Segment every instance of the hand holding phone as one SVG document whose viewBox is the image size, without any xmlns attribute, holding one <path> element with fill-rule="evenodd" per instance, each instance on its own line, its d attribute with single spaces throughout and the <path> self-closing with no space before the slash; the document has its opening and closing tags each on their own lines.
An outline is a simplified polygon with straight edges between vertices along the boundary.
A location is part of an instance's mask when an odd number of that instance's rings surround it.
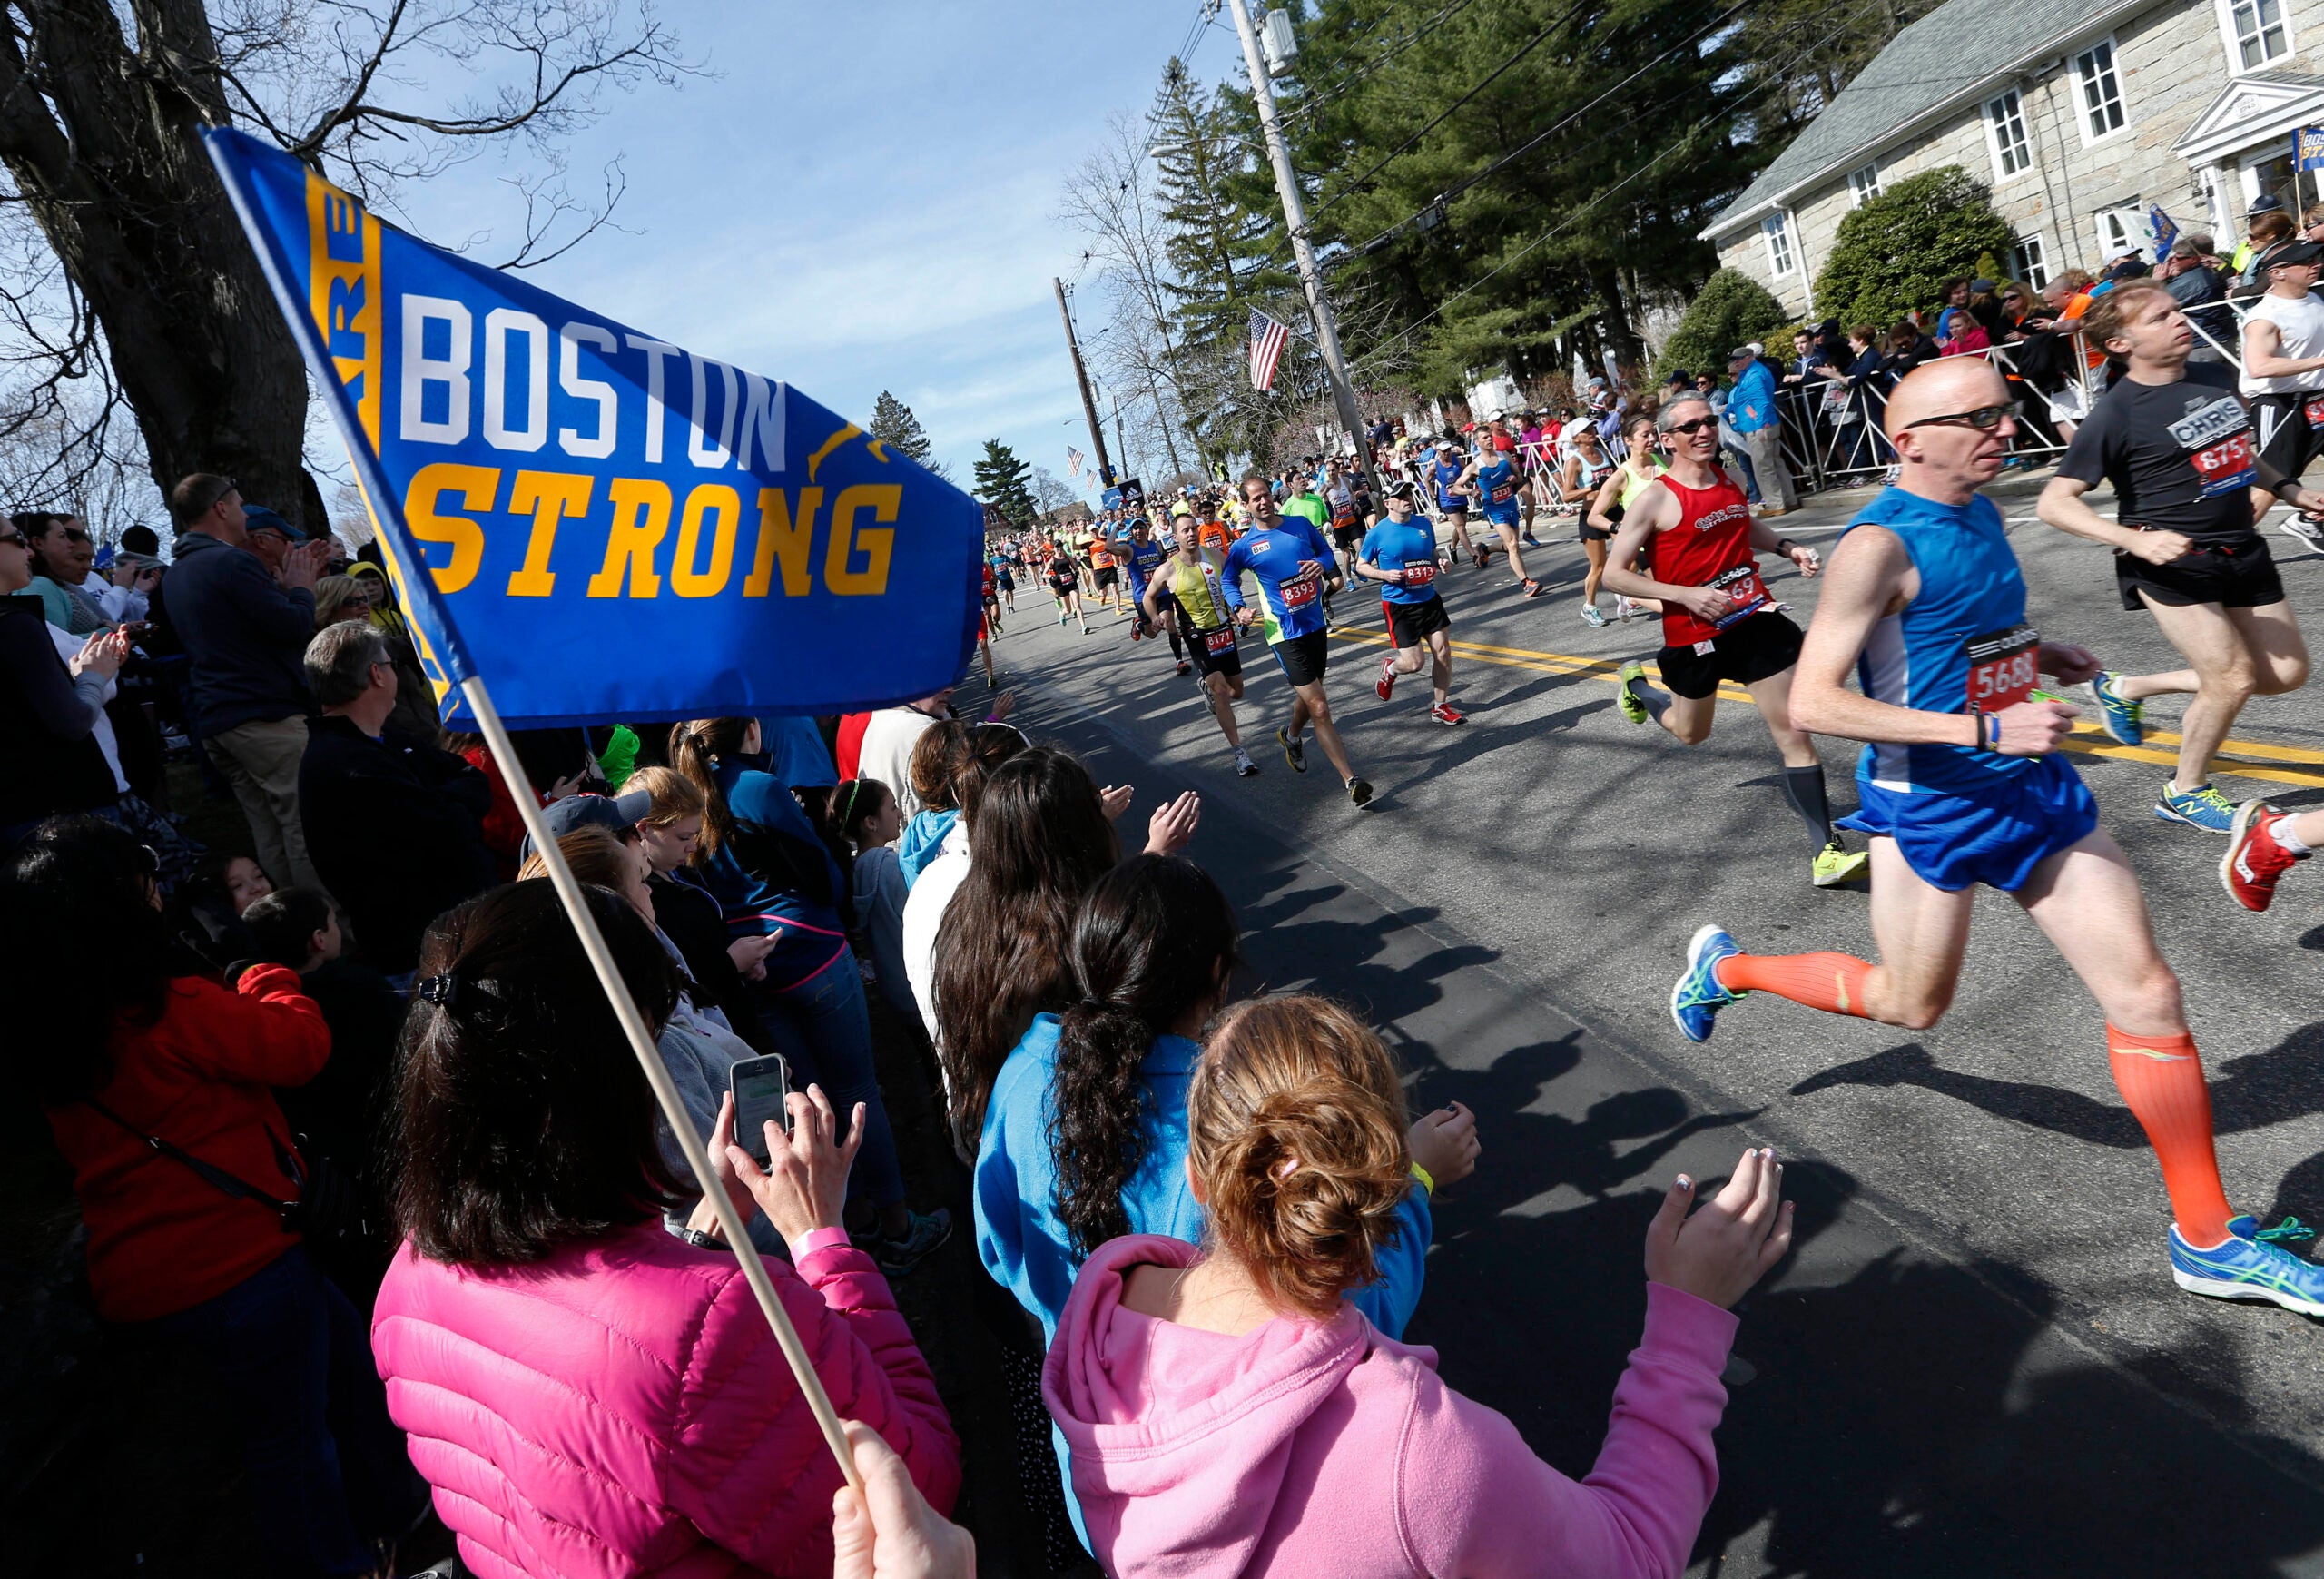
<svg viewBox="0 0 2324 1579">
<path fill-rule="evenodd" d="M 746 1188 L 771 1223 L 789 1242 L 818 1228 L 839 1226 L 850 1170 L 862 1140 L 865 1104 L 856 1103 L 850 1116 L 848 1138 L 843 1144 L 837 1140 L 838 1119 L 819 1086 L 810 1085 L 805 1095 L 793 1092 L 787 1098 L 793 1127 L 771 1151 L 770 1166 L 763 1169 L 738 1145 L 728 1148 L 727 1159 L 738 1182 Z"/>
<path fill-rule="evenodd" d="M 730 1070 L 730 1085 L 734 1107 L 735 1141 L 762 1170 L 772 1166 L 765 1127 L 771 1122 L 780 1123 L 787 1134 L 792 1126 L 786 1100 L 789 1094 L 787 1067 L 781 1056 L 771 1055 L 737 1061 Z"/>
</svg>

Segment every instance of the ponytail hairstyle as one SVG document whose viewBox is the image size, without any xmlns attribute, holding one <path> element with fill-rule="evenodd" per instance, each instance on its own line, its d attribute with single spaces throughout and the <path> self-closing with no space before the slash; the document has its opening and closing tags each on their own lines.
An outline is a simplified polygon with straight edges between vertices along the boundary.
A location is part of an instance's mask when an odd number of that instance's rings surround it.
<svg viewBox="0 0 2324 1579">
<path fill-rule="evenodd" d="M 970 726 L 954 718 L 939 719 L 919 735 L 908 764 L 909 786 L 924 810 L 941 811 L 959 809 L 952 785 L 968 749 Z"/>
<path fill-rule="evenodd" d="M 419 991 L 403 1028 L 390 1101 L 394 1154 L 402 1165 L 391 1190 L 396 1224 L 419 1254 L 443 1264 L 494 1267 L 538 1261 L 566 1245 L 645 1221 L 690 1196 L 664 1161 L 656 1137 L 656 1102 L 576 933 L 550 883 L 532 879 L 501 886 L 457 906 L 432 923 L 419 952 Z M 581 893 L 626 988 L 650 1028 L 658 1033 L 677 1001 L 677 974 L 651 926 L 623 898 L 586 884 Z"/>
<path fill-rule="evenodd" d="M 862 839 L 866 825 L 896 798 L 891 787 L 878 778 L 862 777 L 842 782 L 832 790 L 828 803 L 831 831 L 852 855 Z"/>
<path fill-rule="evenodd" d="M 1411 1184 L 1406 1110 L 1394 1061 L 1378 1037 L 1348 1010 L 1324 998 L 1295 995 L 1242 1003 L 1218 1026 L 1193 1076 L 1188 1093 L 1189 1160 L 1204 1193 L 1210 1248 L 1236 1260 L 1256 1278 L 1265 1299 L 1278 1311 L 1317 1320 L 1330 1319 L 1345 1294 L 1375 1279 L 1377 1253 L 1396 1230 L 1395 1214 Z"/>
<path fill-rule="evenodd" d="M 1238 960 L 1236 920 L 1224 893 L 1202 868 L 1183 858 L 1141 854 L 1104 876 L 1090 892 L 1074 932 L 1071 961 L 1081 999 L 1063 1014 L 1052 1086 L 1053 1110 L 1048 1135 L 1059 1182 L 1057 1209 L 1080 1257 L 1130 1230 L 1122 1194 L 1146 1160 L 1142 1065 L 1149 1048 L 1190 1010 L 1212 1003 L 1221 995 Z"/>
<path fill-rule="evenodd" d="M 1029 747 L 995 767 L 967 814 L 971 864 L 943 918 L 935 950 L 933 990 L 938 1044 L 956 1148 L 973 1157 L 991 1089 L 1002 1063 L 1039 1012 L 1063 1012 L 1079 996 L 1068 962 L 1076 918 L 1087 893 L 1119 859 L 1118 846 L 1094 780 L 1073 755 L 1055 747 Z"/>
<path fill-rule="evenodd" d="M 694 864 L 704 864 L 733 834 L 733 822 L 724 796 L 714 776 L 714 768 L 722 758 L 741 754 L 752 721 L 743 717 L 684 721 L 672 727 L 670 745 L 671 764 L 703 794 L 704 825 Z"/>
</svg>

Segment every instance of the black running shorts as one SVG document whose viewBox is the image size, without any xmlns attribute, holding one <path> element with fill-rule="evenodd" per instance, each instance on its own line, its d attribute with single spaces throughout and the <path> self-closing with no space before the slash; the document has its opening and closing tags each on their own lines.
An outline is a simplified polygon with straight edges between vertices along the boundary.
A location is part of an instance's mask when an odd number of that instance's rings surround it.
<svg viewBox="0 0 2324 1579">
<path fill-rule="evenodd" d="M 1440 597 L 1432 597 L 1423 601 L 1403 603 L 1383 600 L 1383 609 L 1390 631 L 1393 646 L 1400 649 L 1419 646 L 1433 633 L 1450 630 L 1450 621 Z"/>
<path fill-rule="evenodd" d="M 2284 476 L 2297 479 L 2324 449 L 2324 390 L 2301 392 L 2259 394 L 2251 398 L 2252 417 L 2258 430 L 2260 458 Z"/>
<path fill-rule="evenodd" d="M 1295 686 L 1321 682 L 1328 667 L 1328 637 L 1326 632 L 1319 630 L 1304 636 L 1288 637 L 1273 645 L 1275 656 L 1287 679 Z"/>
<path fill-rule="evenodd" d="M 1234 627 L 1228 626 L 1211 631 L 1196 630 L 1189 627 L 1182 633 L 1190 660 L 1197 675 L 1206 676 L 1214 673 L 1231 677 L 1240 676 L 1242 667 Z"/>
<path fill-rule="evenodd" d="M 2154 566 L 2122 552 L 2116 555 L 2115 568 L 2123 607 L 2134 610 L 2146 607 L 2142 592 L 2155 603 L 2173 607 L 2212 604 L 2230 608 L 2255 607 L 2283 601 L 2287 594 L 2266 542 L 2254 532 L 2247 538 L 2218 545 L 2205 545 L 2167 565 Z"/>
<path fill-rule="evenodd" d="M 1711 651 L 1699 654 L 1693 646 L 1663 647 L 1658 658 L 1663 686 L 1677 696 L 1695 700 L 1713 695 L 1722 680 L 1748 686 L 1792 667 L 1798 658 L 1804 637 L 1800 627 L 1782 614 L 1769 610 L 1754 615 L 1718 634 L 1709 645 Z"/>
<path fill-rule="evenodd" d="M 1061 598 L 1067 595 L 1077 592 L 1078 588 L 1078 580 L 1051 577 L 1049 583 L 1054 595 Z"/>
<path fill-rule="evenodd" d="M 1118 572 L 1117 567 L 1108 566 L 1097 568 L 1094 573 L 1094 587 L 1101 588 L 1118 585 Z"/>
</svg>

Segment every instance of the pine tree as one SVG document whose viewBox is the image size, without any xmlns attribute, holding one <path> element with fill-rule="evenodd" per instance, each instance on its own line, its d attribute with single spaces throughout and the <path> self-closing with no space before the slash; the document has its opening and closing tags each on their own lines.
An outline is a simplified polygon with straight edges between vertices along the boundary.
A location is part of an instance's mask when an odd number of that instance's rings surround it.
<svg viewBox="0 0 2324 1579">
<path fill-rule="evenodd" d="M 1000 513 L 1016 528 L 1032 525 L 1039 512 L 1029 486 L 1031 469 L 1008 446 L 997 439 L 985 441 L 983 456 L 975 463 L 976 493 L 982 500 Z"/>
<path fill-rule="evenodd" d="M 885 390 L 878 397 L 868 429 L 870 436 L 940 476 L 946 475 L 945 469 L 932 460 L 932 445 L 911 409 Z"/>
</svg>

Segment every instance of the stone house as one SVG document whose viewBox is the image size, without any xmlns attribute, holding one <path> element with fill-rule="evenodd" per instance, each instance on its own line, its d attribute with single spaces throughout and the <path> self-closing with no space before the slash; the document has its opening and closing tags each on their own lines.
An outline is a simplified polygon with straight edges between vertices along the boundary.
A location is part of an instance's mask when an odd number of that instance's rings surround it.
<svg viewBox="0 0 2324 1579">
<path fill-rule="evenodd" d="M 2223 249 L 2234 246 L 2248 203 L 2265 191 L 2297 211 L 2319 199 L 2319 171 L 2295 176 L 2291 141 L 2298 127 L 2324 124 L 2324 0 L 1951 0 L 1904 31 L 1700 234 L 1716 244 L 1721 262 L 1752 275 L 1798 317 L 1809 317 L 1812 286 L 1844 214 L 1890 183 L 1927 169 L 1956 163 L 1990 183 L 1993 202 L 2018 236 L 2004 270 L 2037 288 L 2070 267 L 2093 268 L 2132 247 L 2152 248 L 2147 212 L 2158 206 L 2184 232 L 2211 232 Z"/>
</svg>

